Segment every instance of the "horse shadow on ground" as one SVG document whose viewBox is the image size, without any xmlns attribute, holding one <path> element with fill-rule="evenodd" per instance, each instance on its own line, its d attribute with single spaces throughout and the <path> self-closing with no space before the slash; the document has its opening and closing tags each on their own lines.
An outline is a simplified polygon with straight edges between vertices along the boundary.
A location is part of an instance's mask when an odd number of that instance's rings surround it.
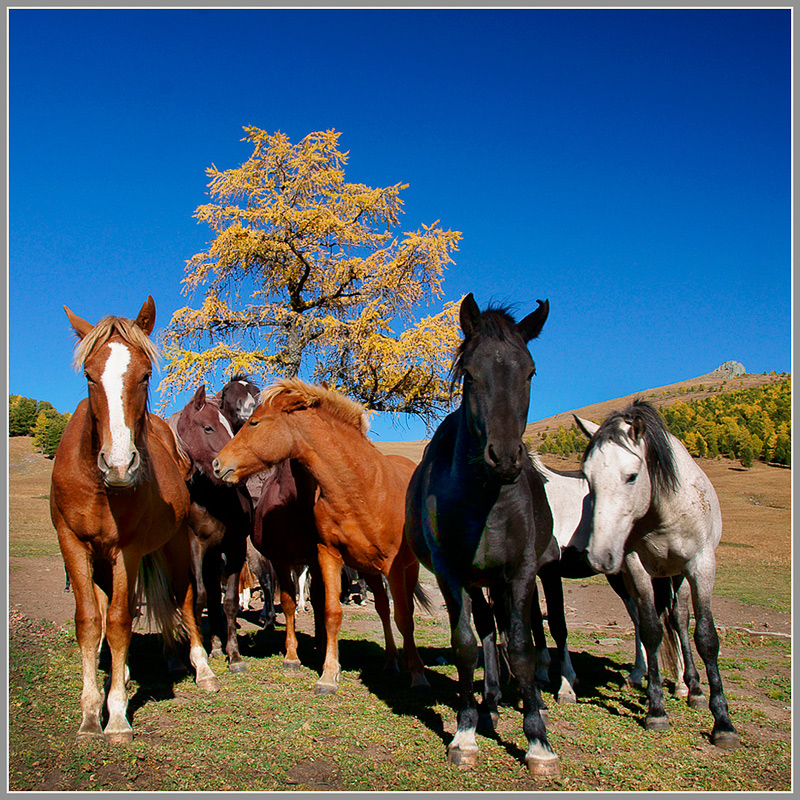
<svg viewBox="0 0 800 800">
<path fill-rule="evenodd" d="M 448 647 L 420 647 L 419 652 L 426 667 L 426 676 L 430 684 L 430 690 L 410 691 L 410 675 L 404 670 L 398 675 L 384 671 L 385 652 L 382 646 L 371 641 L 341 639 L 340 644 L 340 661 L 343 671 L 355 671 L 363 685 L 398 715 L 415 717 L 440 738 L 445 749 L 454 735 L 446 730 L 445 723 L 453 730 L 459 705 L 457 678 L 430 667 L 453 664 L 452 648 Z M 572 663 L 579 677 L 576 687 L 579 703 L 588 703 L 604 709 L 611 715 L 629 714 L 639 718 L 643 713 L 642 694 L 637 690 L 626 686 L 624 667 L 610 658 L 585 652 L 571 653 Z M 524 759 L 525 753 L 514 741 L 507 740 L 492 727 L 487 715 L 482 714 L 477 733 L 496 742 L 517 760 Z M 503 697 L 500 708 L 513 709 L 518 713 L 520 730 L 522 726 L 522 705 L 521 696 L 515 680 L 503 671 L 501 685 Z M 558 663 L 555 649 L 551 649 L 551 683 L 541 689 L 544 703 L 547 708 L 555 706 L 558 687 Z M 482 651 L 475 674 L 474 690 L 480 706 L 483 688 Z"/>
</svg>

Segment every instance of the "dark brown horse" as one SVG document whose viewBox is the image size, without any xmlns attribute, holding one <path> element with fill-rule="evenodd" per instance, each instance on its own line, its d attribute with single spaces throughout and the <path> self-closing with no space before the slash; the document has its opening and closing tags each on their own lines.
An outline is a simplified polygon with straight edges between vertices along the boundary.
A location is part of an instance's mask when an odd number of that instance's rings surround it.
<svg viewBox="0 0 800 800">
<path fill-rule="evenodd" d="M 253 529 L 253 509 L 250 495 L 243 485 L 229 485 L 213 475 L 212 462 L 224 445 L 232 439 L 233 431 L 215 398 L 206 396 L 205 386 L 201 384 L 189 404 L 170 418 L 170 424 L 176 432 L 180 445 L 193 464 L 188 484 L 191 502 L 190 515 L 192 566 L 196 584 L 195 615 L 200 620 L 203 609 L 207 607 L 211 639 L 211 656 L 221 656 L 224 649 L 228 656 L 230 671 L 235 672 L 245 671 L 247 667 L 239 652 L 236 623 L 239 607 L 239 579 L 246 557 L 246 542 Z M 224 602 L 220 605 L 220 583 L 224 585 Z"/>
<path fill-rule="evenodd" d="M 64 432 L 54 460 L 51 489 L 51 515 L 74 594 L 76 634 L 83 662 L 82 719 L 77 738 L 103 738 L 110 743 L 131 742 L 133 733 L 127 717 L 127 659 L 131 638 L 137 576 L 144 580 L 148 611 L 156 615 L 166 642 L 172 645 L 183 627 L 190 638 L 190 654 L 198 686 L 216 692 L 220 684 L 209 667 L 193 612 L 188 521 L 189 496 L 185 483 L 189 463 L 178 453 L 176 440 L 167 423 L 147 411 L 149 380 L 156 351 L 149 337 L 155 322 L 155 306 L 150 296 L 135 321 L 108 316 L 94 326 L 64 308 L 79 339 L 75 362 L 83 370 L 88 382 L 88 398 L 81 401 Z M 103 731 L 100 719 L 105 699 L 97 684 L 98 653 L 104 637 L 108 641 L 111 657 L 110 687 L 107 695 L 108 723 Z M 140 575 L 143 559 L 151 568 Z"/>
<path fill-rule="evenodd" d="M 334 693 L 339 681 L 338 637 L 342 616 L 340 598 L 342 564 L 346 563 L 367 575 L 385 631 L 388 666 L 395 662 L 397 651 L 392 635 L 388 599 L 380 573 L 387 576 L 394 601 L 396 623 L 403 637 L 404 657 L 412 676 L 412 686 L 428 686 L 413 638 L 413 598 L 418 579 L 419 564 L 403 538 L 405 492 L 415 465 L 407 458 L 383 455 L 366 436 L 366 415 L 362 406 L 331 390 L 296 380 L 283 380 L 263 393 L 262 401 L 245 426 L 221 452 L 214 465 L 216 475 L 234 483 L 287 459 L 300 464 L 316 482 L 319 494 L 312 510 L 319 538 L 317 552 L 325 590 L 326 657 L 316 691 Z"/>
</svg>

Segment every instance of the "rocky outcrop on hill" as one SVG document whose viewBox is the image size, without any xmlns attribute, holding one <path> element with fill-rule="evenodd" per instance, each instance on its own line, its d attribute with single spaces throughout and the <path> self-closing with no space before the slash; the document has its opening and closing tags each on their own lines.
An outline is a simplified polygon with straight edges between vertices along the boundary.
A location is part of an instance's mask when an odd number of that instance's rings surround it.
<svg viewBox="0 0 800 800">
<path fill-rule="evenodd" d="M 734 377 L 746 374 L 745 367 L 740 362 L 734 361 L 727 361 L 722 364 L 711 374 L 728 377 Z"/>
</svg>

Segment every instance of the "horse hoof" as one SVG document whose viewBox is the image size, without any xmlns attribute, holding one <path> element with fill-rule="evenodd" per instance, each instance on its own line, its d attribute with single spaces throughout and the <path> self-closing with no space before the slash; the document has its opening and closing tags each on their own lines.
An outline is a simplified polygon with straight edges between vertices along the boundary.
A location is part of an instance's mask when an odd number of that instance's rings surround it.
<svg viewBox="0 0 800 800">
<path fill-rule="evenodd" d="M 625 679 L 625 685 L 630 688 L 637 689 L 643 689 L 643 683 L 641 679 L 631 678 L 630 676 Z"/>
<path fill-rule="evenodd" d="M 740 745 L 739 735 L 734 731 L 719 731 L 712 734 L 711 740 L 714 745 L 722 749 L 729 750 L 737 749 Z"/>
<path fill-rule="evenodd" d="M 130 731 L 106 732 L 103 736 L 107 744 L 130 744 L 133 740 L 133 733 L 131 729 Z"/>
<path fill-rule="evenodd" d="M 337 685 L 333 684 L 318 682 L 315 686 L 314 693 L 320 695 L 335 695 L 337 692 Z"/>
<path fill-rule="evenodd" d="M 215 675 L 214 677 L 202 679 L 197 681 L 196 684 L 200 689 L 211 693 L 220 691 L 221 685 L 217 677 Z"/>
<path fill-rule="evenodd" d="M 222 657 L 224 652 L 220 649 L 212 649 L 209 655 L 209 658 L 215 658 Z"/>
<path fill-rule="evenodd" d="M 431 686 L 427 679 L 421 672 L 412 677 L 411 688 L 415 693 L 425 693 L 431 690 Z"/>
<path fill-rule="evenodd" d="M 652 717 L 648 716 L 645 720 L 645 729 L 649 731 L 658 731 L 667 730 L 670 726 L 669 720 L 667 716 Z"/>
<path fill-rule="evenodd" d="M 565 693 L 557 695 L 557 704 L 573 704 L 577 703 L 577 698 L 574 692 L 570 693 Z"/>
<path fill-rule="evenodd" d="M 448 759 L 449 763 L 460 768 L 469 769 L 476 766 L 478 757 L 478 748 L 463 749 L 458 747 L 452 747 L 448 749 Z"/>
<path fill-rule="evenodd" d="M 558 777 L 560 773 L 559 770 L 559 758 L 554 753 L 552 757 L 526 757 L 526 765 L 531 776 L 538 777 Z"/>
<path fill-rule="evenodd" d="M 85 742 L 93 740 L 104 740 L 104 735 L 101 729 L 94 731 L 78 731 L 76 738 L 76 742 Z"/>
<path fill-rule="evenodd" d="M 238 661 L 234 661 L 229 664 L 229 671 L 233 673 L 240 673 L 248 671 L 248 666 L 244 660 L 240 660 Z"/>
<path fill-rule="evenodd" d="M 696 695 L 689 695 L 687 699 L 687 703 L 691 708 L 701 710 L 709 708 L 707 696 L 700 694 Z"/>
<path fill-rule="evenodd" d="M 296 671 L 301 669 L 302 665 L 299 660 L 284 659 L 283 664 L 284 668 L 289 670 Z"/>
</svg>

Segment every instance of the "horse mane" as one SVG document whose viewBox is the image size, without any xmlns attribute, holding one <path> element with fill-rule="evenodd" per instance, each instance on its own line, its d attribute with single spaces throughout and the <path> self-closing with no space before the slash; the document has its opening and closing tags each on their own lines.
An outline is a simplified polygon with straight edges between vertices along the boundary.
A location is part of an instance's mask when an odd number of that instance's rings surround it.
<svg viewBox="0 0 800 800">
<path fill-rule="evenodd" d="M 656 494 L 677 490 L 680 481 L 673 451 L 669 439 L 669 432 L 660 414 L 654 406 L 643 400 L 637 399 L 624 410 L 612 412 L 605 420 L 589 441 L 583 456 L 584 461 L 594 448 L 610 442 L 630 450 L 630 439 L 618 423 L 623 422 L 633 426 L 643 438 L 646 464 Z"/>
<path fill-rule="evenodd" d="M 74 363 L 76 370 L 81 369 L 92 351 L 96 348 L 103 345 L 114 335 L 118 335 L 127 343 L 143 351 L 152 362 L 157 363 L 159 358 L 158 350 L 153 342 L 133 320 L 112 316 L 106 316 L 81 340 L 76 344 Z"/>
<path fill-rule="evenodd" d="M 276 384 L 263 390 L 261 394 L 261 403 L 271 404 L 276 397 L 286 397 L 299 399 L 309 408 L 323 408 L 333 417 L 356 428 L 366 437 L 369 427 L 368 415 L 364 406 L 340 393 L 322 386 L 310 384 L 297 378 L 290 379 L 279 379 Z"/>
<path fill-rule="evenodd" d="M 457 382 L 463 378 L 464 374 L 463 364 L 467 357 L 475 348 L 480 340 L 488 338 L 496 339 L 502 342 L 507 341 L 522 341 L 515 321 L 508 306 L 490 306 L 481 312 L 477 328 L 470 336 L 464 338 L 457 349 L 451 369 L 451 392 Z"/>
</svg>

